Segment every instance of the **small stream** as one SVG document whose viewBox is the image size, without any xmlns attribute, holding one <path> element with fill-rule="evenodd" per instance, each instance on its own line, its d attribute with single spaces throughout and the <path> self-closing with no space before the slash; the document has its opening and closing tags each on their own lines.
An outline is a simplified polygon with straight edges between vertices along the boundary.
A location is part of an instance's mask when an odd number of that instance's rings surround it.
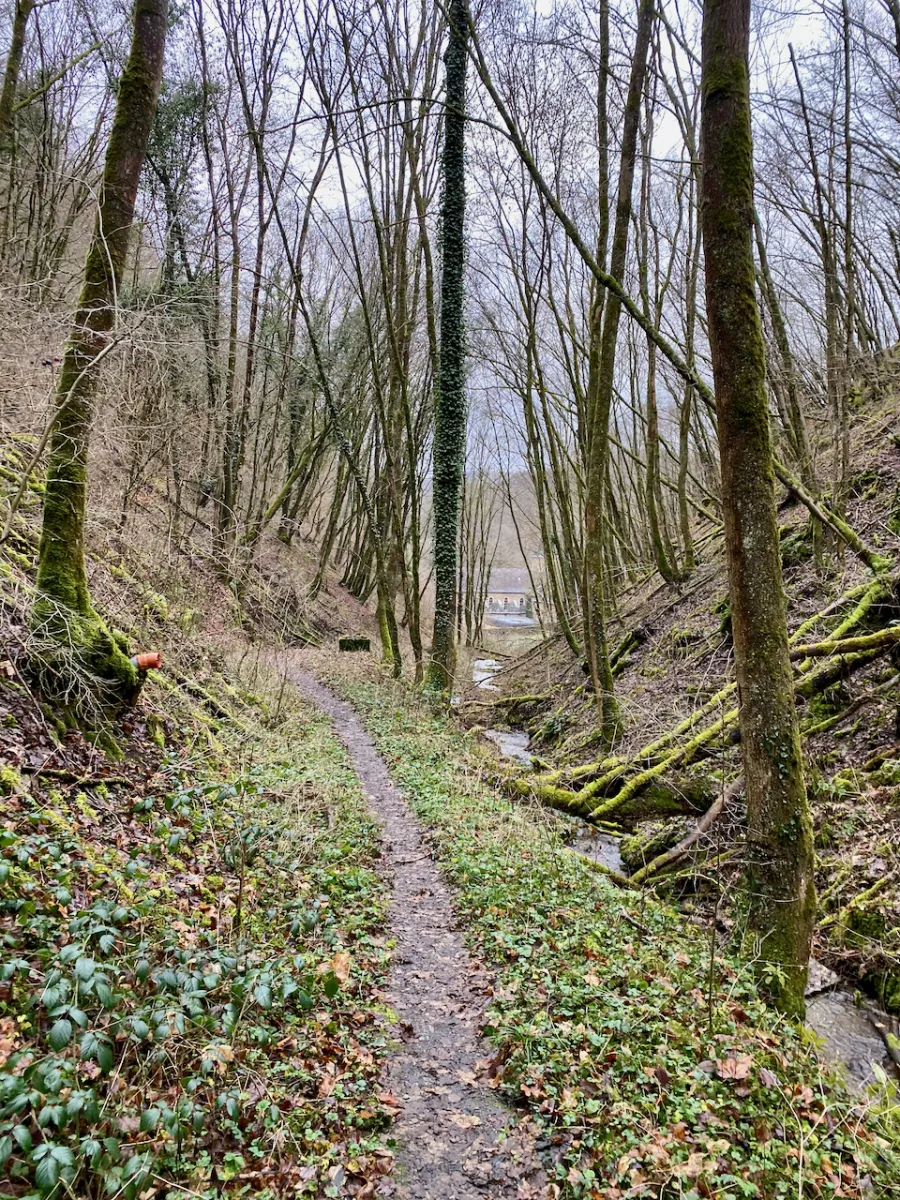
<svg viewBox="0 0 900 1200">
<path fill-rule="evenodd" d="M 494 691 L 500 690 L 492 681 L 494 676 L 500 669 L 502 665 L 499 661 L 491 659 L 479 659 L 474 661 L 472 668 L 472 681 L 479 689 Z"/>
<path fill-rule="evenodd" d="M 853 995 L 842 987 L 840 977 L 815 960 L 811 960 L 809 985 L 807 989 L 807 1025 L 822 1041 L 820 1053 L 825 1062 L 842 1064 L 849 1088 L 858 1094 L 876 1081 L 875 1064 L 890 1078 L 897 1078 L 898 1072 L 878 1031 L 870 1019 L 868 1012 L 891 1028 L 891 1018 L 871 1005 L 868 1011 L 857 1005 Z M 619 849 L 619 838 L 573 819 L 573 834 L 568 843 L 569 848 L 620 874 L 624 868 Z M 529 751 L 530 737 L 522 731 L 487 729 L 483 735 L 496 746 L 501 755 L 530 766 L 532 757 Z M 473 663 L 472 682 L 481 689 L 495 691 L 500 689 L 491 681 L 503 664 L 492 659 L 479 659 Z"/>
<path fill-rule="evenodd" d="M 495 729 L 484 730 L 484 736 L 498 748 L 500 754 L 525 765 L 530 765 L 532 755 L 527 751 L 531 740 L 526 732 Z M 497 660 L 486 658 L 474 660 L 472 667 L 472 680 L 476 687 L 482 690 L 498 692 L 499 688 L 492 680 L 503 664 Z"/>
</svg>

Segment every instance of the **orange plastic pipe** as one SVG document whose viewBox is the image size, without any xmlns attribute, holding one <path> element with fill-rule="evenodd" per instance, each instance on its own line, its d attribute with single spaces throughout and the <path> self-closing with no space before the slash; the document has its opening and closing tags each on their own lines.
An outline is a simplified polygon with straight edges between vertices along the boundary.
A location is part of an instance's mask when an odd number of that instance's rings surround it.
<svg viewBox="0 0 900 1200">
<path fill-rule="evenodd" d="M 145 652 L 132 657 L 132 661 L 140 672 L 145 672 L 151 669 L 159 669 L 162 664 L 162 655 L 158 652 Z"/>
</svg>

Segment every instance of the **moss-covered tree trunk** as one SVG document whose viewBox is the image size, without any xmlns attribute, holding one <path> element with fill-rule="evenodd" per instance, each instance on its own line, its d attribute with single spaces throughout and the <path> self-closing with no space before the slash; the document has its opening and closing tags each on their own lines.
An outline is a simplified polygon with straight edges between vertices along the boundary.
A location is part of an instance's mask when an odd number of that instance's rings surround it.
<svg viewBox="0 0 900 1200">
<path fill-rule="evenodd" d="M 109 342 L 125 265 L 138 185 L 156 105 L 163 65 L 167 12 L 166 0 L 136 0 L 132 47 L 119 83 L 115 114 L 106 155 L 95 226 L 87 258 L 83 285 L 67 344 L 55 398 L 54 426 L 50 443 L 37 583 L 38 593 L 31 619 L 41 662 L 52 667 L 51 674 L 80 669 L 111 685 L 103 701 L 127 699 L 137 679 L 130 659 L 94 611 L 89 594 L 84 545 L 87 486 L 87 462 L 96 379 L 95 363 Z"/>
<path fill-rule="evenodd" d="M 585 639 L 591 676 L 600 712 L 601 732 L 608 743 L 614 739 L 619 723 L 606 632 L 606 557 L 604 551 L 604 515 L 609 455 L 609 425 L 615 379 L 616 352 L 621 301 L 611 292 L 600 310 L 592 312 L 587 403 L 588 432 L 585 507 L 585 576 L 584 599 Z M 610 257 L 610 275 L 620 283 L 624 277 L 632 210 L 632 200 L 641 104 L 655 11 L 652 0 L 641 0 L 636 38 L 622 128 L 622 141 L 615 221 Z"/>
<path fill-rule="evenodd" d="M 0 153 L 6 153 L 9 149 L 15 100 L 26 36 L 28 22 L 35 5 L 35 0 L 17 0 L 13 19 L 11 43 L 8 54 L 0 98 Z"/>
<path fill-rule="evenodd" d="M 443 193 L 441 207 L 442 258 L 439 379 L 436 400 L 433 459 L 433 488 L 435 606 L 429 684 L 444 691 L 450 688 L 455 670 L 456 633 L 458 598 L 457 566 L 462 482 L 465 462 L 467 413 L 465 378 L 465 301 L 464 280 L 465 258 L 465 97 L 469 11 L 467 0 L 451 0 L 449 11 L 449 38 L 445 56 L 446 84 L 442 170 Z"/>
<path fill-rule="evenodd" d="M 756 296 L 752 238 L 753 216 L 753 170 L 748 63 L 750 0 L 704 0 L 701 93 L 702 226 L 706 271 L 706 297 L 717 414 L 726 540 L 748 814 L 748 884 L 750 928 L 757 942 L 753 949 L 763 979 L 779 1006 L 791 1014 L 801 1014 L 815 907 L 812 834 L 792 687 L 776 515 L 773 463 L 765 382 L 765 354 Z"/>
</svg>

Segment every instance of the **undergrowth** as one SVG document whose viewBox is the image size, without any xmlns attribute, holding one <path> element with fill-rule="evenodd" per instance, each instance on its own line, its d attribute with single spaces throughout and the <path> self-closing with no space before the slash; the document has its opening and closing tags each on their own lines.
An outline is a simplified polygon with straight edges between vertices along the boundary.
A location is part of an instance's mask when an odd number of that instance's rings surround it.
<svg viewBox="0 0 900 1200">
<path fill-rule="evenodd" d="M 896 1096 L 889 1087 L 880 1100 L 857 1101 L 818 1063 L 811 1036 L 764 1006 L 747 965 L 711 942 L 710 935 L 654 900 L 620 892 L 563 848 L 545 814 L 536 817 L 482 785 L 471 758 L 473 744 L 399 685 L 386 697 L 386 682 L 366 683 L 345 676 L 336 682 L 359 709 L 399 784 L 429 831 L 434 853 L 457 890 L 459 910 L 472 948 L 497 974 L 485 1030 L 496 1048 L 491 1067 L 494 1082 L 513 1103 L 528 1106 L 547 1127 L 548 1154 L 564 1196 L 612 1199 L 635 1196 L 719 1199 L 895 1195 L 900 1189 L 900 1163 L 892 1142 L 898 1128 Z"/>
<path fill-rule="evenodd" d="M 377 1097 L 377 1074 L 385 1043 L 376 990 L 384 979 L 389 953 L 382 934 L 387 888 L 374 869 L 379 839 L 356 782 L 326 721 L 282 694 L 278 719 L 218 723 L 216 739 L 200 735 L 124 776 L 4 769 L 0 783 L 0 939 L 0 1195 L 14 1197 L 181 1197 L 337 1195 L 350 1180 L 368 1196 L 391 1158 L 378 1133 L 385 1117 Z"/>
</svg>

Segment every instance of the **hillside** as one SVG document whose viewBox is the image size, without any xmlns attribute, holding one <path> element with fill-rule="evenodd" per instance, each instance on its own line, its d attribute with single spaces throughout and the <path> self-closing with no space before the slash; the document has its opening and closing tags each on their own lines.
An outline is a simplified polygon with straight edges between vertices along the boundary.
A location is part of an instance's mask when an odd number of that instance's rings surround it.
<svg viewBox="0 0 900 1200">
<path fill-rule="evenodd" d="M 508 661 L 489 679 L 498 696 L 478 686 L 468 691 L 459 709 L 467 725 L 526 730 L 535 765 L 506 781 L 513 791 L 544 797 L 552 806 L 588 817 L 621 839 L 622 872 L 644 878 L 655 859 L 682 841 L 740 771 L 734 692 L 725 686 L 734 673 L 727 587 L 720 537 L 711 529 L 695 575 L 683 584 L 666 585 L 653 575 L 618 592 L 611 632 L 616 689 L 623 715 L 623 733 L 613 757 L 596 762 L 596 706 L 579 663 L 559 635 Z M 900 841 L 898 692 L 900 659 L 893 633 L 900 621 L 895 577 L 880 581 L 846 549 L 821 572 L 815 566 L 809 512 L 787 493 L 778 508 L 791 645 L 822 643 L 834 638 L 885 638 L 873 649 L 815 658 L 799 656 L 798 701 L 816 833 L 819 920 L 815 954 L 851 988 L 858 986 L 893 1014 L 900 1014 Z M 849 522 L 894 563 L 900 550 L 896 482 L 900 475 L 900 445 L 896 438 L 896 370 L 891 364 L 876 371 L 865 401 L 854 415 Z M 657 890 L 674 898 L 688 911 L 717 911 L 742 869 L 743 814 L 741 796 L 729 795 L 724 810 L 681 855 L 658 866 Z M 628 792 L 616 804 L 624 780 Z"/>
</svg>

